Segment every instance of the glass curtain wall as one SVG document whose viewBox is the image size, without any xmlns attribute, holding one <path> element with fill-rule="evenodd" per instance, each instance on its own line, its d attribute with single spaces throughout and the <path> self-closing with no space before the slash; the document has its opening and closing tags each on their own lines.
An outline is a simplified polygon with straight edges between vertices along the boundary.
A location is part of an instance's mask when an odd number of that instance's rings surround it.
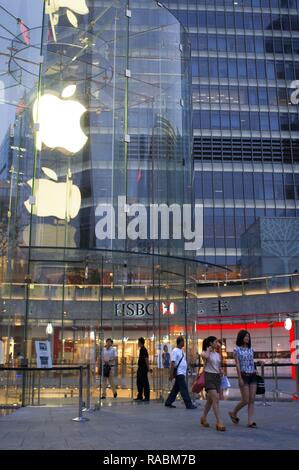
<svg viewBox="0 0 299 470">
<path fill-rule="evenodd" d="M 6 174 L 3 184 L 8 221 L 2 251 L 2 301 L 1 330 L 7 344 L 5 362 L 21 353 L 31 362 L 35 363 L 34 340 L 42 339 L 51 341 L 54 362 L 68 364 L 90 362 L 97 373 L 104 338 L 114 337 L 118 358 L 116 372 L 119 388 L 126 389 L 136 370 L 138 336 L 145 336 L 154 372 L 150 381 L 158 398 L 163 388 L 161 354 L 164 343 L 172 347 L 178 334 L 188 334 L 187 347 L 192 358 L 196 291 L 195 282 L 201 265 L 185 255 L 183 241 L 173 237 L 149 239 L 149 225 L 143 233 L 138 226 L 140 237 L 130 237 L 124 232 L 132 214 L 125 213 L 122 219 L 118 212 L 125 202 L 141 212 L 151 204 L 191 204 L 193 195 L 193 170 L 191 154 L 191 135 L 190 49 L 186 34 L 179 21 L 163 6 L 148 0 L 103 2 L 82 0 L 68 7 L 65 2 L 39 2 L 40 12 L 33 26 L 29 15 L 20 21 L 14 10 L 15 32 L 7 41 L 12 55 L 3 80 L 5 92 L 14 84 L 15 99 L 10 94 L 9 105 L 15 104 L 1 152 Z M 7 3 L 7 15 L 1 23 L 5 28 L 11 13 Z M 203 271 L 219 269 L 205 265 Z M 170 231 L 176 221 L 170 219 Z"/>
<path fill-rule="evenodd" d="M 298 80 L 299 66 L 299 44 L 298 1 L 294 0 L 191 0 L 175 1 L 169 0 L 164 3 L 188 29 L 191 44 L 195 174 L 196 201 L 204 203 L 204 244 L 200 259 L 232 266 L 239 264 L 241 256 L 241 235 L 259 217 L 298 217 L 298 187 L 299 135 L 298 106 L 291 103 L 291 95 L 294 91 L 293 81 Z M 289 273 L 281 270 L 280 274 Z"/>
</svg>

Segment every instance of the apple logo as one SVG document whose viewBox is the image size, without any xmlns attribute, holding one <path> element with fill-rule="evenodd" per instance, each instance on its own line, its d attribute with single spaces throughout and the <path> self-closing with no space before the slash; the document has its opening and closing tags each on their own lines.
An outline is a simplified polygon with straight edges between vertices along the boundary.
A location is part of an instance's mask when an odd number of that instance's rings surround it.
<svg viewBox="0 0 299 470">
<path fill-rule="evenodd" d="M 70 171 L 66 182 L 57 183 L 58 177 L 54 171 L 46 167 L 42 167 L 42 171 L 51 179 L 42 178 L 34 180 L 34 194 L 33 205 L 31 199 L 32 197 L 25 201 L 24 204 L 28 212 L 31 213 L 31 207 L 33 207 L 33 214 L 42 217 L 46 217 L 53 216 L 59 219 L 68 220 L 75 218 L 80 210 L 81 202 L 81 193 L 79 187 L 72 184 Z M 31 179 L 27 183 L 32 189 L 33 180 Z"/>
<path fill-rule="evenodd" d="M 38 222 L 34 223 L 34 232 L 30 224 L 26 226 L 21 233 L 20 239 L 23 246 L 35 245 L 42 246 L 46 246 L 50 247 L 57 246 L 57 247 L 66 245 L 68 247 L 76 248 L 76 235 L 77 231 L 76 228 L 71 225 L 68 226 L 66 230 L 64 221 L 59 221 L 52 223 Z"/>
<path fill-rule="evenodd" d="M 46 146 L 53 149 L 58 148 L 64 150 L 69 154 L 74 154 L 81 150 L 87 142 L 87 137 L 82 130 L 80 122 L 81 116 L 85 113 L 86 109 L 79 101 L 68 99 L 76 92 L 76 85 L 69 85 L 61 92 L 62 99 L 51 93 L 46 93 L 35 99 L 33 107 L 33 120 L 34 124 L 38 124 L 36 134 L 36 146 L 39 151 L 42 147 L 42 142 Z"/>
</svg>

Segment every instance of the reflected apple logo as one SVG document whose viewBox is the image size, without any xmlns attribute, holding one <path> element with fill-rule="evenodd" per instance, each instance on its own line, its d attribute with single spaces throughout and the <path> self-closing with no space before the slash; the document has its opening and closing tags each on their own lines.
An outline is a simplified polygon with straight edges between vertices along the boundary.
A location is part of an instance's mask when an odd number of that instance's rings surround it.
<svg viewBox="0 0 299 470">
<path fill-rule="evenodd" d="M 76 89 L 76 85 L 69 85 L 61 92 L 62 99 L 51 93 L 46 93 L 35 100 L 33 107 L 33 122 L 38 125 L 36 133 L 36 146 L 39 151 L 42 147 L 42 143 L 47 147 L 52 149 L 57 148 L 64 150 L 68 154 L 75 154 L 83 148 L 87 141 L 87 137 L 82 130 L 80 120 L 82 115 L 86 112 L 86 108 L 79 102 L 69 98 L 74 95 Z"/>
<path fill-rule="evenodd" d="M 67 17 L 72 26 L 76 28 L 78 27 L 78 21 L 75 13 L 82 15 L 89 13 L 89 9 L 86 4 L 86 0 L 45 0 L 45 12 L 50 15 L 52 25 L 55 26 L 58 24 L 59 18 L 59 8 L 66 8 Z"/>
<path fill-rule="evenodd" d="M 70 178 L 65 182 L 58 182 L 58 178 L 55 172 L 49 168 L 43 167 L 42 170 L 50 179 L 42 178 L 34 180 L 34 199 L 33 204 L 30 198 L 23 203 L 30 214 L 32 205 L 33 207 L 33 214 L 40 217 L 46 217 L 53 216 L 59 219 L 68 220 L 75 218 L 80 210 L 81 202 L 81 193 L 79 187 L 73 184 Z M 33 180 L 31 179 L 26 183 L 32 188 L 33 184 Z"/>
</svg>

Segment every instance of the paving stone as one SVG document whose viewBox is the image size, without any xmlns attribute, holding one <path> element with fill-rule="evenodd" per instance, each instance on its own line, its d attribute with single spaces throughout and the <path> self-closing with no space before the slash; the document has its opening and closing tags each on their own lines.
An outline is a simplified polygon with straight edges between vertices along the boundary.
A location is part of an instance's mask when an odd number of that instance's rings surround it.
<svg viewBox="0 0 299 470">
<path fill-rule="evenodd" d="M 116 402 L 111 406 L 103 406 L 100 411 L 86 414 L 90 421 L 82 423 L 73 422 L 72 418 L 76 416 L 78 410 L 74 407 L 54 408 L 41 407 L 23 408 L 10 415 L 0 418 L 0 449 L 72 449 L 135 450 L 139 449 L 150 450 L 164 449 L 168 450 L 233 449 L 299 449 L 299 403 L 273 403 L 271 407 L 257 407 L 255 419 L 258 425 L 258 429 L 248 429 L 246 425 L 246 412 L 241 412 L 239 426 L 233 425 L 228 416 L 228 412 L 235 404 L 231 402 L 221 402 L 221 412 L 227 428 L 227 433 L 220 433 L 215 430 L 215 420 L 211 412 L 209 416 L 210 428 L 206 430 L 200 426 L 199 421 L 203 406 L 193 411 L 185 409 L 180 403 L 175 410 L 165 408 L 162 404 L 152 402 L 148 405 L 120 404 Z"/>
</svg>

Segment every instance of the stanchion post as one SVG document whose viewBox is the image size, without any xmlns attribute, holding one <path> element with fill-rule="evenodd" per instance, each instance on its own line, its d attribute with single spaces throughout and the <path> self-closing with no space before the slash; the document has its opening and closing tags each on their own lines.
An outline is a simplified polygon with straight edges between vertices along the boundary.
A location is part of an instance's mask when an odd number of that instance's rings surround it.
<svg viewBox="0 0 299 470">
<path fill-rule="evenodd" d="M 87 364 L 86 369 L 86 407 L 84 408 L 83 409 L 84 412 L 89 412 L 91 411 L 90 404 L 91 383 L 90 376 L 90 364 Z"/>
<path fill-rule="evenodd" d="M 277 402 L 278 399 L 278 395 L 279 391 L 278 386 L 278 370 L 277 363 L 274 363 L 274 367 L 275 381 L 275 396 Z"/>
<path fill-rule="evenodd" d="M 40 406 L 40 395 L 41 379 L 41 371 L 38 371 L 38 406 Z"/>
<path fill-rule="evenodd" d="M 27 379 L 26 375 L 26 371 L 24 368 L 22 371 L 22 391 L 21 402 L 21 406 L 24 407 L 26 406 L 26 379 Z"/>
<path fill-rule="evenodd" d="M 89 419 L 85 417 L 84 418 L 82 414 L 83 408 L 83 369 L 81 365 L 79 368 L 79 413 L 78 417 L 71 419 L 76 422 L 81 422 L 88 421 Z"/>
<path fill-rule="evenodd" d="M 131 361 L 131 397 L 132 401 L 134 397 L 133 389 L 134 385 L 134 371 L 133 358 Z"/>
<path fill-rule="evenodd" d="M 35 372 L 33 369 L 32 373 L 32 377 L 31 392 L 31 405 L 34 406 L 34 394 L 35 378 Z"/>
<path fill-rule="evenodd" d="M 299 398 L 299 364 L 298 362 L 295 366 L 296 376 L 296 396 L 298 400 Z"/>
<path fill-rule="evenodd" d="M 262 400 L 261 405 L 264 406 L 271 406 L 271 404 L 266 401 L 266 398 L 265 391 L 262 396 Z M 261 366 L 261 375 L 264 381 L 265 381 L 265 365 L 262 361 Z"/>
</svg>

